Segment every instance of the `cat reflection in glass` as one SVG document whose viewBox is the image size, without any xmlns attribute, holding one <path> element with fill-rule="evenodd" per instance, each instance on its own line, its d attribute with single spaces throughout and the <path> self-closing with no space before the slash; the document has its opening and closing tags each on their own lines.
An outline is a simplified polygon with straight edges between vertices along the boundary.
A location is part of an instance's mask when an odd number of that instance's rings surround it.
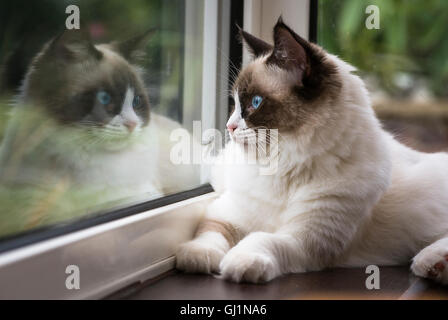
<svg viewBox="0 0 448 320">
<path fill-rule="evenodd" d="M 14 188 L 23 194 L 25 189 L 29 189 L 32 195 L 24 198 L 33 198 L 40 191 L 38 198 L 52 198 L 51 194 L 66 194 L 59 203 L 54 212 L 71 212 L 77 209 L 140 196 L 149 199 L 173 192 L 183 186 L 195 185 L 197 177 L 194 169 L 171 165 L 169 158 L 169 132 L 181 126 L 170 119 L 151 113 L 150 99 L 142 79 L 143 70 L 135 64 L 144 54 L 143 48 L 154 32 L 150 31 L 126 41 L 95 45 L 83 31 L 67 30 L 46 44 L 31 62 L 13 110 L 0 153 L 2 188 Z"/>
</svg>

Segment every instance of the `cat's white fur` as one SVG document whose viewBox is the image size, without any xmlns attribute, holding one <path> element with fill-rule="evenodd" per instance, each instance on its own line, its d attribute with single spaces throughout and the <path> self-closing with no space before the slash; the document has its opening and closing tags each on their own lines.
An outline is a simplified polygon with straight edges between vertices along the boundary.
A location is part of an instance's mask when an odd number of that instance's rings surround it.
<svg viewBox="0 0 448 320">
<path fill-rule="evenodd" d="M 121 113 L 117 115 L 110 121 L 109 125 L 113 127 L 119 127 L 121 130 L 126 132 L 130 130 L 133 132 L 134 129 L 140 129 L 142 125 L 142 120 L 138 116 L 135 111 L 133 105 L 133 101 L 135 97 L 135 89 L 131 87 L 128 87 L 125 96 L 121 110 Z"/>
<path fill-rule="evenodd" d="M 7 178 L 9 169 L 15 166 L 8 158 L 14 157 L 14 153 L 19 151 L 14 141 L 21 131 L 27 132 L 31 130 L 28 126 L 40 126 L 35 139 L 28 142 L 28 147 L 33 153 L 29 160 L 21 161 L 19 170 L 14 170 L 14 175 L 6 179 L 13 183 L 23 183 L 35 185 L 41 188 L 52 188 L 62 181 L 74 187 L 94 191 L 98 205 L 127 198 L 147 200 L 183 190 L 199 183 L 199 172 L 194 166 L 172 164 L 169 158 L 170 151 L 174 143 L 169 139 L 172 131 L 181 128 L 180 124 L 164 116 L 152 113 L 149 125 L 142 128 L 142 122 L 128 106 L 133 97 L 132 90 L 129 88 L 121 113 L 102 129 L 97 129 L 85 137 L 86 131 L 82 128 L 78 129 L 55 124 L 38 113 L 34 115 L 24 106 L 17 106 L 12 115 L 6 136 L 0 148 L 0 158 L 3 163 L 9 163 L 0 170 Z M 137 121 L 137 126 L 131 134 L 123 124 L 127 121 Z M 103 136 L 111 134 L 123 139 L 105 140 Z M 56 163 L 50 159 L 57 159 Z"/>
<path fill-rule="evenodd" d="M 73 175 L 81 186 L 95 185 L 116 188 L 116 193 L 110 196 L 111 200 L 139 196 L 146 200 L 181 191 L 199 183 L 199 172 L 193 166 L 172 164 L 169 158 L 170 151 L 174 143 L 169 139 L 172 131 L 181 128 L 180 124 L 164 116 L 152 113 L 150 122 L 147 127 L 141 127 L 141 121 L 132 109 L 132 95 L 126 96 L 122 111 L 111 123 L 116 121 L 123 131 L 127 131 L 123 124 L 127 121 L 134 121 L 138 123 L 136 130 L 136 136 L 130 139 L 129 145 L 115 151 L 108 149 L 104 152 L 100 150 L 89 150 L 86 154 L 73 152 L 68 154 L 77 166 L 76 171 Z"/>
<path fill-rule="evenodd" d="M 448 249 L 448 153 L 423 154 L 401 144 L 391 135 L 383 130 L 370 105 L 368 93 L 361 79 L 353 74 L 354 68 L 336 57 L 328 54 L 327 58 L 337 66 L 342 85 L 338 100 L 333 102 L 321 125 L 305 126 L 297 135 L 281 135 L 277 174 L 267 176 L 260 175 L 257 165 L 228 164 L 215 167 L 213 185 L 220 195 L 207 209 L 206 218 L 230 223 L 246 236 L 232 248 L 224 236 L 213 230 L 202 233 L 196 238 L 180 247 L 177 254 L 177 267 L 188 271 L 219 272 L 224 279 L 253 282 L 268 281 L 282 274 L 315 270 L 336 266 L 353 267 L 370 265 L 407 265 L 413 258 L 412 271 L 425 278 L 436 263 L 443 262 L 447 268 L 436 275 L 437 280 L 448 283 L 448 268 L 446 260 Z M 231 140 L 223 151 L 237 157 L 244 156 L 243 146 Z M 254 61 L 255 68 L 264 68 L 264 57 Z M 240 122 L 239 116 L 234 114 L 229 121 Z"/>
</svg>

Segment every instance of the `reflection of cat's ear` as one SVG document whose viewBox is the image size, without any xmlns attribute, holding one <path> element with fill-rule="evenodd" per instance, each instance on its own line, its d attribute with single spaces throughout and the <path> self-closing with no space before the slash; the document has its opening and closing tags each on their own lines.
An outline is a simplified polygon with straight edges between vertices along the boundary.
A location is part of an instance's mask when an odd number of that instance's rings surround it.
<svg viewBox="0 0 448 320">
<path fill-rule="evenodd" d="M 91 58 L 98 60 L 102 58 L 102 53 L 98 50 L 95 47 L 92 43 L 88 34 L 80 30 L 72 29 L 74 30 L 66 30 L 54 39 L 51 44 L 51 52 L 58 58 L 69 60 L 85 60 Z"/>
<path fill-rule="evenodd" d="M 115 41 L 111 43 L 112 48 L 119 53 L 128 60 L 133 61 L 137 61 L 145 56 L 145 52 L 144 49 L 147 43 L 157 30 L 153 28 L 137 36 L 127 40 L 120 42 Z"/>
<path fill-rule="evenodd" d="M 310 70 L 309 59 L 307 52 L 307 48 L 309 48 L 308 42 L 299 36 L 284 23 L 281 16 L 274 28 L 274 49 L 270 57 L 268 59 L 266 63 L 276 65 L 284 69 L 291 70 L 295 70 L 299 72 L 302 79 L 304 75 L 308 75 Z"/>
<path fill-rule="evenodd" d="M 240 37 L 247 46 L 248 49 L 254 58 L 261 57 L 259 56 L 265 55 L 271 52 L 273 48 L 273 46 L 262 40 L 250 34 L 243 30 L 238 26 L 239 30 Z"/>
</svg>

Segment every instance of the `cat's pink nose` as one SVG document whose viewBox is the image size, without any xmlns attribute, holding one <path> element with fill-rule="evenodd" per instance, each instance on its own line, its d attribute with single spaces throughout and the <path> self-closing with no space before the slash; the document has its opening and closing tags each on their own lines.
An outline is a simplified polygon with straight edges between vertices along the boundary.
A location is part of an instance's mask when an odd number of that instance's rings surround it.
<svg viewBox="0 0 448 320">
<path fill-rule="evenodd" d="M 127 128 L 129 132 L 133 132 L 135 128 L 137 125 L 138 124 L 134 121 L 128 121 L 123 124 L 127 127 Z"/>
<path fill-rule="evenodd" d="M 229 123 L 231 124 L 227 124 L 227 128 L 230 133 L 234 133 L 233 132 L 238 126 L 238 125 L 234 123 Z"/>
</svg>

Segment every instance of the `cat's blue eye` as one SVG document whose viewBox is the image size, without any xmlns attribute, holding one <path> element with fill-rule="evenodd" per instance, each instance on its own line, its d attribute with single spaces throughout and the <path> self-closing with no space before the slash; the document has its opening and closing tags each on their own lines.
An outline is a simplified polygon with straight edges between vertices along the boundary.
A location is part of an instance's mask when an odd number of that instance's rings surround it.
<svg viewBox="0 0 448 320">
<path fill-rule="evenodd" d="M 256 95 L 257 96 L 254 96 L 252 100 L 252 104 L 253 108 L 257 109 L 261 104 L 263 100 L 264 99 L 260 96 Z"/>
<path fill-rule="evenodd" d="M 135 96 L 133 100 L 133 107 L 135 108 L 139 106 L 140 106 L 141 102 L 141 97 L 139 96 Z"/>
<path fill-rule="evenodd" d="M 110 94 L 103 90 L 99 91 L 98 90 L 97 97 L 96 95 L 98 101 L 103 105 L 107 105 L 111 102 L 111 98 Z"/>
</svg>

